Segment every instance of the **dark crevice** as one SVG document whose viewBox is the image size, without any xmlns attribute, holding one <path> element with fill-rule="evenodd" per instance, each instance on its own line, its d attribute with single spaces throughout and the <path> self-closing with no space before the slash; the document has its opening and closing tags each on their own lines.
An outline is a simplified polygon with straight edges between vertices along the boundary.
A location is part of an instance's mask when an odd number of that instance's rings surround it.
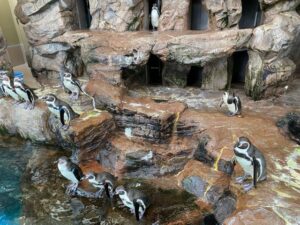
<svg viewBox="0 0 300 225">
<path fill-rule="evenodd" d="M 262 12 L 258 0 L 250 0 L 252 1 L 246 0 L 242 0 L 242 14 L 241 18 L 239 22 L 239 27 L 240 29 L 253 28 L 261 24 L 262 16 Z"/>
<path fill-rule="evenodd" d="M 247 71 L 247 67 L 249 59 L 249 56 L 247 50 L 241 50 L 243 51 L 238 51 L 233 53 L 230 61 L 232 70 L 231 71 L 232 76 L 231 83 L 234 84 L 244 84 L 245 82 L 245 76 Z"/>
<path fill-rule="evenodd" d="M 191 30 L 204 30 L 208 29 L 208 23 L 209 19 L 208 12 L 202 0 L 193 0 L 191 1 L 190 12 L 190 26 Z"/>
<path fill-rule="evenodd" d="M 163 72 L 163 64 L 161 60 L 156 56 L 152 54 L 151 54 L 148 61 L 146 68 L 146 83 L 149 85 L 163 85 L 162 70 Z"/>
<path fill-rule="evenodd" d="M 76 0 L 75 5 L 76 12 L 78 23 L 79 29 L 89 29 L 89 28 L 91 24 L 92 17 L 90 13 L 90 8 L 89 1 L 87 0 Z"/>
<path fill-rule="evenodd" d="M 187 86 L 201 87 L 202 85 L 202 73 L 203 69 L 202 67 L 192 66 L 188 75 L 187 76 Z"/>
</svg>

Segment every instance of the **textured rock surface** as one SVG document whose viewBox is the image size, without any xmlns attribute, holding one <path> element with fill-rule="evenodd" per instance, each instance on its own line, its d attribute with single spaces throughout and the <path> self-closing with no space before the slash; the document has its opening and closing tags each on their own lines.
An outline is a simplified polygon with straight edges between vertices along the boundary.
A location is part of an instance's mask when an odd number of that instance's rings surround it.
<svg viewBox="0 0 300 225">
<path fill-rule="evenodd" d="M 280 118 L 277 122 L 277 126 L 282 129 L 283 133 L 287 135 L 293 140 L 300 144 L 300 113 L 294 112 L 293 112 L 286 114 L 284 117 Z"/>
<path fill-rule="evenodd" d="M 177 1 L 169 0 L 164 0 L 163 2 L 161 11 L 162 11 L 159 22 L 159 29 L 160 31 L 171 30 L 187 30 L 190 28 L 189 21 L 190 5 L 190 1 L 186 0 Z"/>
<path fill-rule="evenodd" d="M 0 69 L 2 70 L 6 70 L 11 71 L 12 67 L 7 55 L 6 50 L 7 48 L 6 41 L 1 30 L 0 31 Z M 0 97 L 2 96 L 2 92 L 0 89 Z M 0 85 L 2 82 L 3 81 L 0 81 Z"/>
<path fill-rule="evenodd" d="M 105 1 L 89 0 L 90 6 L 90 11 L 92 18 L 91 29 L 105 30 L 121 32 L 128 31 L 133 31 L 142 29 L 144 16 L 147 16 L 148 16 L 148 13 L 145 15 L 144 11 L 144 7 L 143 0 L 127 1 L 117 1 L 111 0 Z"/>
</svg>

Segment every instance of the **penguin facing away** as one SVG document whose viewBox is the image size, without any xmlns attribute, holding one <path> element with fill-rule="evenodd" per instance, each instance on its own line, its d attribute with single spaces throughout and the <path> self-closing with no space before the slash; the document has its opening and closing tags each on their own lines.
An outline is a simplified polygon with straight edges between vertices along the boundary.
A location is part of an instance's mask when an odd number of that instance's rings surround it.
<svg viewBox="0 0 300 225">
<path fill-rule="evenodd" d="M 71 95 L 70 96 L 71 100 L 77 100 L 79 97 L 80 92 L 83 92 L 80 85 L 79 81 L 73 77 L 71 73 L 67 72 L 66 71 L 63 75 L 63 83 L 64 87 L 70 91 L 71 91 Z"/>
<path fill-rule="evenodd" d="M 18 94 L 17 94 L 13 85 L 10 78 L 7 74 L 7 72 L 2 72 L 2 75 L 1 73 L 0 78 L 2 81 L 1 89 L 3 93 L 7 96 L 9 96 L 13 98 L 17 103 L 21 101 L 22 100 Z"/>
<path fill-rule="evenodd" d="M 147 208 L 149 207 L 150 203 L 149 198 L 142 192 L 138 190 L 133 189 L 125 190 L 126 189 L 122 186 L 118 186 L 120 187 L 117 187 L 115 192 L 120 198 L 124 205 L 130 209 L 131 213 L 133 213 L 135 216 L 137 221 L 140 221 L 144 215 Z"/>
<path fill-rule="evenodd" d="M 103 192 L 104 190 L 106 195 L 110 200 L 113 196 L 116 185 L 117 178 L 115 177 L 111 174 L 107 172 L 104 172 L 98 173 L 91 172 L 86 175 L 85 176 L 83 179 L 87 179 L 94 187 L 99 189 Z"/>
<path fill-rule="evenodd" d="M 154 30 L 157 30 L 159 23 L 159 17 L 160 15 L 158 7 L 156 3 L 154 3 L 152 7 L 151 14 L 151 24 L 154 32 Z"/>
<path fill-rule="evenodd" d="M 224 92 L 223 95 L 220 105 L 221 108 L 224 102 L 229 111 L 229 116 L 241 115 L 242 110 L 242 106 L 240 98 L 233 93 L 233 94 L 231 97 L 228 92 Z"/>
<path fill-rule="evenodd" d="M 48 108 L 52 114 L 54 114 L 58 119 L 59 117 L 63 129 L 66 130 L 68 129 L 70 125 L 70 121 L 80 116 L 76 113 L 74 111 L 69 104 L 57 98 L 55 95 L 51 94 L 48 94 L 44 96 L 41 99 L 47 103 Z"/>
<path fill-rule="evenodd" d="M 37 97 L 31 89 L 24 84 L 22 83 L 22 79 L 15 77 L 14 80 L 14 87 L 16 92 L 22 99 L 26 101 L 25 108 L 26 110 L 29 106 L 30 111 L 31 110 L 33 109 L 35 105 L 35 101 L 37 98 Z"/>
<path fill-rule="evenodd" d="M 71 184 L 67 187 L 67 191 L 65 191 L 69 194 L 74 193 L 77 189 L 79 182 L 81 181 L 84 176 L 82 171 L 79 166 L 74 163 L 70 162 L 72 161 L 66 157 L 60 157 L 58 161 L 58 168 L 60 172 L 62 175 L 63 176 L 70 181 L 71 181 Z"/>
<path fill-rule="evenodd" d="M 246 192 L 250 190 L 254 187 L 256 188 L 256 184 L 261 181 L 266 180 L 267 176 L 266 160 L 262 152 L 253 145 L 248 138 L 244 137 L 239 137 L 238 140 L 234 146 L 235 161 L 239 163 L 243 169 L 244 173 L 244 175 L 236 178 L 236 182 L 240 184 L 242 184 L 250 175 L 252 178 L 252 183 L 244 185 L 244 189 Z"/>
</svg>

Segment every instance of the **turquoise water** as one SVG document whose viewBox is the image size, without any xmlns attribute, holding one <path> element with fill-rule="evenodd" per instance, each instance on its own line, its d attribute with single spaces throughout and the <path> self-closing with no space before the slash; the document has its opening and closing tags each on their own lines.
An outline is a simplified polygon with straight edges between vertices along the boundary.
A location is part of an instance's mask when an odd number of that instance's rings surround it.
<svg viewBox="0 0 300 225">
<path fill-rule="evenodd" d="M 0 225 L 16 225 L 20 223 L 18 221 L 21 214 L 22 205 L 21 192 L 21 183 L 22 175 L 25 170 L 27 163 L 32 151 L 32 145 L 25 142 L 21 143 L 15 139 L 7 138 L 0 138 Z"/>
</svg>

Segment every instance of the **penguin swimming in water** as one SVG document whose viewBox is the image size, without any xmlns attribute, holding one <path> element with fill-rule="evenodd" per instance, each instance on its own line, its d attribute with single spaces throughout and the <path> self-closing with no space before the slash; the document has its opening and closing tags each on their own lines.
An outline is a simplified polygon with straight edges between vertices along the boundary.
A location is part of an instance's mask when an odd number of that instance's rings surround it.
<svg viewBox="0 0 300 225">
<path fill-rule="evenodd" d="M 139 221 L 141 220 L 147 208 L 149 207 L 150 203 L 149 198 L 142 192 L 138 190 L 133 189 L 129 189 L 127 192 L 123 186 L 119 186 L 118 188 L 117 186 L 115 193 L 119 196 L 122 201 L 124 205 L 130 209 L 131 213 L 135 214 L 136 220 Z"/>
<path fill-rule="evenodd" d="M 74 163 L 70 162 L 72 161 L 66 157 L 60 157 L 58 161 L 58 168 L 61 174 L 67 179 L 72 182 L 67 188 L 67 193 L 69 194 L 74 193 L 77 189 L 79 183 L 82 179 L 84 176 L 82 171 L 79 166 Z"/>
<path fill-rule="evenodd" d="M 58 119 L 59 117 L 63 129 L 66 130 L 69 128 L 70 122 L 73 119 L 80 116 L 76 113 L 75 113 L 69 104 L 57 98 L 55 95 L 51 94 L 48 94 L 43 97 L 42 98 L 43 101 L 45 101 L 51 113 L 53 113 Z"/>
<path fill-rule="evenodd" d="M 240 164 L 244 171 L 244 176 L 236 178 L 236 182 L 241 184 L 250 176 L 252 177 L 253 181 L 252 183 L 244 185 L 244 189 L 246 192 L 250 190 L 254 187 L 256 188 L 256 186 L 257 182 L 261 181 L 266 180 L 267 176 L 266 161 L 261 151 L 254 146 L 247 137 L 240 137 L 234 146 L 235 161 L 236 161 Z"/>
<path fill-rule="evenodd" d="M 113 197 L 117 179 L 111 174 L 107 172 L 104 172 L 98 173 L 91 172 L 87 174 L 83 179 L 87 179 L 95 188 L 101 189 L 102 193 L 105 189 L 105 192 L 108 198 L 112 199 Z"/>
<path fill-rule="evenodd" d="M 5 71 L 2 71 L 0 75 L 0 78 L 2 81 L 1 89 L 4 94 L 4 95 L 12 97 L 16 102 L 16 103 L 20 103 L 22 99 L 21 98 L 16 92 L 14 87 L 9 76 L 6 74 L 9 72 Z"/>
<path fill-rule="evenodd" d="M 36 101 L 37 97 L 31 89 L 24 84 L 22 83 L 22 79 L 15 77 L 14 80 L 14 87 L 16 92 L 21 98 L 22 99 L 26 101 L 25 109 L 29 108 L 31 110 L 33 109 L 35 104 L 35 99 Z"/>
<path fill-rule="evenodd" d="M 233 93 L 233 96 L 231 97 L 228 92 L 224 92 L 223 95 L 220 105 L 221 108 L 224 102 L 229 111 L 229 114 L 230 116 L 241 115 L 242 107 L 241 101 L 240 98 Z"/>
<path fill-rule="evenodd" d="M 158 7 L 156 3 L 154 3 L 152 7 L 151 14 L 151 23 L 153 30 L 153 31 L 157 30 L 159 23 L 159 17 L 160 15 Z"/>
<path fill-rule="evenodd" d="M 64 72 L 63 77 L 63 83 L 64 87 L 70 91 L 71 91 L 70 99 L 71 98 L 73 100 L 77 100 L 79 97 L 80 92 L 83 92 L 80 85 L 79 81 L 73 77 L 71 73 L 67 72 Z"/>
</svg>

